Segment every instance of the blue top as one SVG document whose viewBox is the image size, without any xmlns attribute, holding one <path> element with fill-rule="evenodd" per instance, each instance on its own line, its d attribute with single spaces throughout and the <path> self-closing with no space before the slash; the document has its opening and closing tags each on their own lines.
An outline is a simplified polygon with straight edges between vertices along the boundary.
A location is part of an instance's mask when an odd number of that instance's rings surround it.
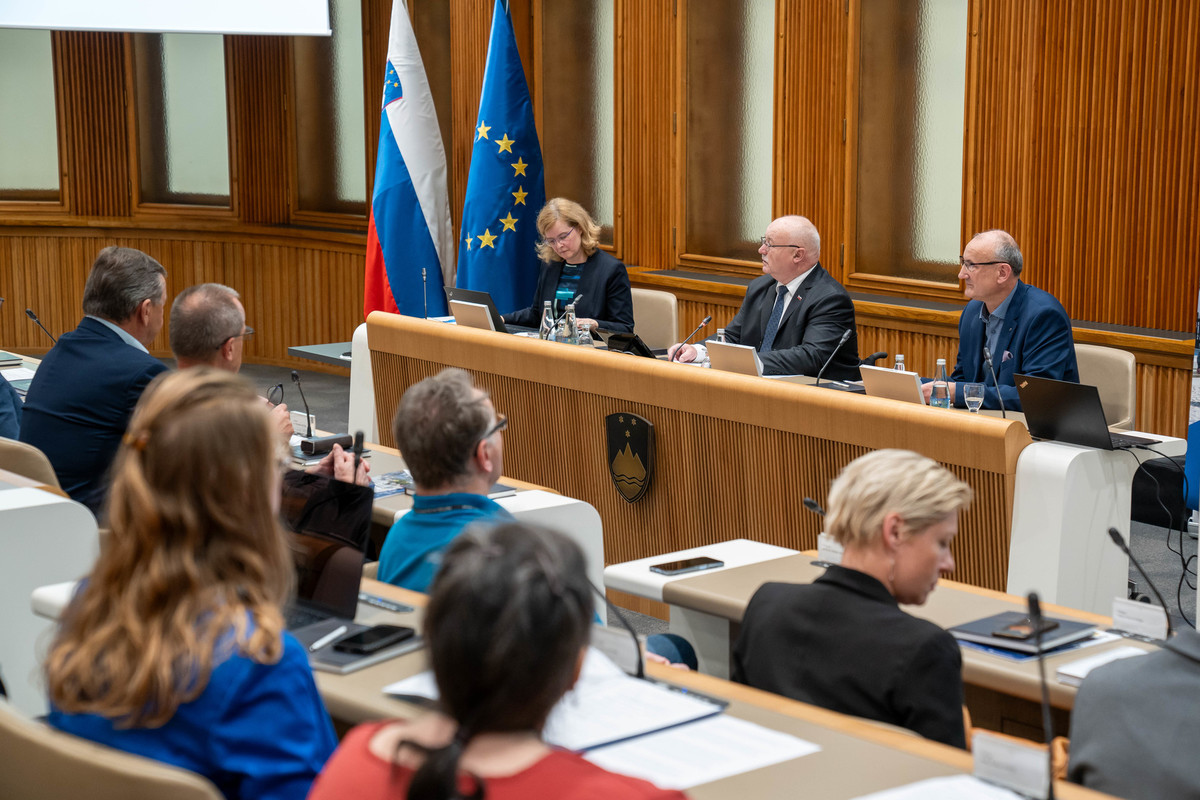
<svg viewBox="0 0 1200 800">
<path fill-rule="evenodd" d="M 0 418 L 0 436 L 16 440 L 19 436 L 22 407 L 22 401 L 19 395 L 8 380 L 0 376 Z"/>
<path fill-rule="evenodd" d="M 574 265 L 564 264 L 556 289 L 554 306 L 556 315 L 561 315 L 565 313 L 567 307 L 577 295 L 581 276 L 583 271 L 583 263 Z"/>
<path fill-rule="evenodd" d="M 510 521 L 514 518 L 502 506 L 482 495 L 467 493 L 452 493 L 443 495 L 413 495 L 413 509 L 396 521 L 387 535 L 380 554 L 378 579 L 400 587 L 426 593 L 441 563 L 442 554 L 456 536 L 469 524 L 480 521 Z"/>
<path fill-rule="evenodd" d="M 259 664 L 237 653 L 213 668 L 208 684 L 198 698 L 179 707 L 173 717 L 160 728 L 118 729 L 112 720 L 93 714 L 70 714 L 52 708 L 47 719 L 55 728 L 108 746 L 188 769 L 209 779 L 231 800 L 238 798 L 269 800 L 303 800 L 312 782 L 338 744 L 332 726 L 316 687 L 304 648 L 290 633 L 283 633 L 284 653 L 277 664 Z"/>
</svg>

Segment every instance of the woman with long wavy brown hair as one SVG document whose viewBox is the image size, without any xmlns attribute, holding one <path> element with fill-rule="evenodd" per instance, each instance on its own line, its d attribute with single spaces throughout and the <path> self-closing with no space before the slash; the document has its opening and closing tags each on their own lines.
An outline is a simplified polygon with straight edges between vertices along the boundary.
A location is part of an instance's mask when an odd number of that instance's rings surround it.
<svg viewBox="0 0 1200 800">
<path fill-rule="evenodd" d="M 67 611 L 46 663 L 52 724 L 62 730 L 198 772 L 213 781 L 228 797 L 301 798 L 337 742 L 316 689 L 303 647 L 285 631 L 281 607 L 291 591 L 292 563 L 278 517 L 282 452 L 266 408 L 249 384 L 231 374 L 202 367 L 163 375 L 150 385 L 136 408 L 115 463 L 108 512 L 112 534 L 93 571 Z"/>
</svg>

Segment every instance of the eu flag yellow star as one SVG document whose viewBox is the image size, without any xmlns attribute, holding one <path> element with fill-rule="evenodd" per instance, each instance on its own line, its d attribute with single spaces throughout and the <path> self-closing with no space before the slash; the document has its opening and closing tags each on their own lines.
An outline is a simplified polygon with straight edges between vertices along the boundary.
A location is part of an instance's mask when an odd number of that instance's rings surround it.
<svg viewBox="0 0 1200 800">
<path fill-rule="evenodd" d="M 512 193 L 515 200 L 515 204 L 525 205 L 525 199 L 529 193 L 524 191 L 523 187 L 519 186 L 517 191 Z"/>
<path fill-rule="evenodd" d="M 504 218 L 498 220 L 505 225 L 503 230 L 511 230 L 515 232 L 515 225 L 518 220 L 512 217 L 511 212 Z"/>
<path fill-rule="evenodd" d="M 472 250 L 471 249 L 471 244 L 473 237 L 469 234 L 465 236 L 465 241 L 468 251 Z"/>
<path fill-rule="evenodd" d="M 480 126 L 477 129 L 478 139 L 488 139 L 488 131 L 490 130 L 490 126 L 486 126 L 486 124 L 481 120 Z"/>
<path fill-rule="evenodd" d="M 480 248 L 489 247 L 495 249 L 494 241 L 498 236 L 490 234 L 490 230 L 485 228 L 484 233 L 479 236 L 480 244 Z"/>
<path fill-rule="evenodd" d="M 505 133 L 502 139 L 496 142 L 499 147 L 498 153 L 506 152 L 512 153 L 511 145 L 516 142 L 507 137 L 507 133 Z"/>
<path fill-rule="evenodd" d="M 529 165 L 525 163 L 521 157 L 519 157 L 517 162 L 511 165 L 514 169 L 514 178 L 518 175 L 526 175 L 525 169 Z"/>
</svg>

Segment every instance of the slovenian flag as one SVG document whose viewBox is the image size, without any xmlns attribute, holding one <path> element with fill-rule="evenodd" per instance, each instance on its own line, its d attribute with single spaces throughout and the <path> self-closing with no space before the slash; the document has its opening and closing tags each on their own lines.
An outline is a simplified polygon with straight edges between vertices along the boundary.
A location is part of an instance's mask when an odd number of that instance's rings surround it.
<svg viewBox="0 0 1200 800">
<path fill-rule="evenodd" d="M 540 266 L 535 249 L 537 240 L 536 217 L 545 202 L 542 159 L 527 84 L 518 53 L 511 21 L 500 0 L 496 0 L 474 140 L 458 246 L 458 287 L 490 292 L 497 309 L 503 314 L 527 307 L 533 299 Z"/>
<path fill-rule="evenodd" d="M 376 309 L 415 316 L 446 315 L 447 305 L 443 287 L 454 280 L 454 240 L 448 200 L 446 158 L 432 97 L 404 0 L 393 1 L 376 172 L 368 225 L 364 316 Z"/>
</svg>

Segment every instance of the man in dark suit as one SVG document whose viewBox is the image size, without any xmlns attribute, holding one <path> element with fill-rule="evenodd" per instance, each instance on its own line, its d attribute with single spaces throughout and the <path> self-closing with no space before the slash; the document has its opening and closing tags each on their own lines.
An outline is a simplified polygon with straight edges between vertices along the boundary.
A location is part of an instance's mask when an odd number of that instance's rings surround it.
<svg viewBox="0 0 1200 800">
<path fill-rule="evenodd" d="M 165 269 L 156 260 L 137 250 L 110 246 L 99 253 L 86 282 L 83 299 L 84 318 L 75 330 L 63 335 L 41 363 L 30 386 L 22 416 L 21 439 L 46 453 L 64 490 L 99 516 L 107 491 L 110 466 L 133 409 L 147 384 L 167 367 L 146 350 L 162 328 L 166 298 Z"/>
<path fill-rule="evenodd" d="M 1013 237 L 1003 230 L 989 230 L 975 236 L 967 245 L 960 260 L 959 279 L 965 282 L 964 293 L 970 300 L 960 318 L 957 362 L 950 379 L 949 391 L 955 406 L 964 407 L 963 383 L 985 383 L 984 408 L 999 408 L 999 397 L 1003 398 L 1005 408 L 1019 411 L 1021 406 L 1013 375 L 1018 373 L 1075 382 L 1079 379 L 1070 320 L 1061 304 L 1050 294 L 1020 281 L 1024 258 Z M 985 346 L 991 351 L 996 377 L 994 382 L 986 365 L 983 351 Z M 924 383 L 923 390 L 927 401 L 932 389 L 932 383 Z"/>
<path fill-rule="evenodd" d="M 801 374 L 815 376 L 837 348 L 836 355 L 825 370 L 824 377 L 843 380 L 860 378 L 853 304 L 846 290 L 819 265 L 820 236 L 812 222 L 802 216 L 784 216 L 773 221 L 767 228 L 759 249 L 764 275 L 751 282 L 739 311 L 725 328 L 726 342 L 754 346 L 759 352 L 765 374 Z M 708 356 L 703 345 L 675 345 L 670 351 L 680 348 L 679 361 L 702 360 Z M 850 338 L 837 350 L 838 343 L 847 330 Z"/>
</svg>

